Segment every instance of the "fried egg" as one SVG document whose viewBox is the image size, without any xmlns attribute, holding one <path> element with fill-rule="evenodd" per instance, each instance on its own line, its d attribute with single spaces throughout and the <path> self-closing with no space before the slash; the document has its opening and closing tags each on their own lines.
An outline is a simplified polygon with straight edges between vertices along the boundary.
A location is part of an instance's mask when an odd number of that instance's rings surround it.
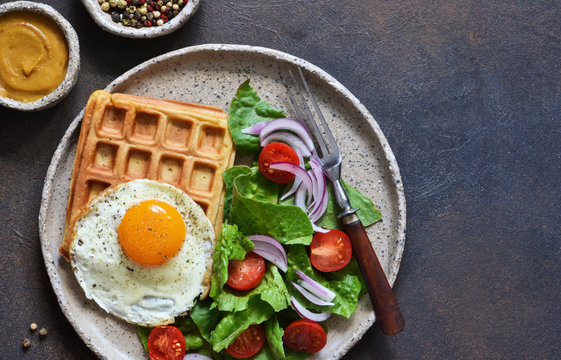
<svg viewBox="0 0 561 360">
<path fill-rule="evenodd" d="M 92 299 L 107 312 L 131 323 L 146 326 L 155 326 L 172 323 L 175 317 L 186 314 L 193 306 L 197 298 L 208 292 L 214 242 L 213 226 L 200 207 L 185 192 L 170 185 L 149 180 L 135 180 L 117 186 L 104 192 L 89 204 L 85 212 L 76 223 L 70 253 L 71 264 L 76 277 L 87 298 Z"/>
</svg>

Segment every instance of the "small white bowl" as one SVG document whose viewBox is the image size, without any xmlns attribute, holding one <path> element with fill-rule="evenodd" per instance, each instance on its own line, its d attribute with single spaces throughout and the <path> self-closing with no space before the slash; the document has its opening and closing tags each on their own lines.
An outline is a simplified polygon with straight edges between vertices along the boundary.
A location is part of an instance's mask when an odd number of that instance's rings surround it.
<svg viewBox="0 0 561 360">
<path fill-rule="evenodd" d="M 59 27 L 66 39 L 68 47 L 69 53 L 68 65 L 66 75 L 61 84 L 52 92 L 40 99 L 32 102 L 23 102 L 4 97 L 0 97 L 0 105 L 10 108 L 23 111 L 36 111 L 51 107 L 66 97 L 76 82 L 80 66 L 80 53 L 78 36 L 69 22 L 58 12 L 50 6 L 45 4 L 27 1 L 16 1 L 0 5 L 0 16 L 10 12 L 18 11 L 27 12 L 32 12 L 46 16 L 53 20 Z"/>
<path fill-rule="evenodd" d="M 144 27 L 139 29 L 125 26 L 119 23 L 113 22 L 110 15 L 102 10 L 98 0 L 81 0 L 81 1 L 96 24 L 100 26 L 105 31 L 120 36 L 131 38 L 152 38 L 162 36 L 171 33 L 175 31 L 187 22 L 190 18 L 198 9 L 200 0 L 189 0 L 185 6 L 173 19 L 161 26 Z"/>
</svg>

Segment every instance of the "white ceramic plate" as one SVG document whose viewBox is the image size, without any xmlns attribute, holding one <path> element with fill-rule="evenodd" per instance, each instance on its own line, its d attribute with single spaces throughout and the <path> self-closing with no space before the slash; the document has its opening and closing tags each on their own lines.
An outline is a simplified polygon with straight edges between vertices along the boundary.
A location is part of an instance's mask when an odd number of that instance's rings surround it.
<svg viewBox="0 0 561 360">
<path fill-rule="evenodd" d="M 212 44 L 186 48 L 165 54 L 139 65 L 113 81 L 105 90 L 209 104 L 228 110 L 230 102 L 239 85 L 248 78 L 264 100 L 291 113 L 292 109 L 279 76 L 297 64 L 303 68 L 343 153 L 343 175 L 346 180 L 372 199 L 383 215 L 383 220 L 367 229 L 390 283 L 394 283 L 399 268 L 405 240 L 405 197 L 397 163 L 386 140 L 374 119 L 362 104 L 336 80 L 320 69 L 296 57 L 272 49 L 235 45 L 216 45 Z M 138 359 L 147 358 L 132 326 L 107 314 L 92 301 L 87 300 L 77 282 L 68 263 L 59 255 L 58 248 L 63 236 L 67 201 L 82 112 L 71 124 L 54 154 L 45 182 L 39 220 L 42 249 L 48 273 L 63 312 L 87 345 L 102 359 Z M 374 322 L 374 315 L 367 295 L 360 300 L 358 309 L 349 320 L 335 316 L 330 319 L 327 345 L 322 351 L 314 355 L 312 359 L 337 359 L 343 356 L 362 336 Z"/>
</svg>

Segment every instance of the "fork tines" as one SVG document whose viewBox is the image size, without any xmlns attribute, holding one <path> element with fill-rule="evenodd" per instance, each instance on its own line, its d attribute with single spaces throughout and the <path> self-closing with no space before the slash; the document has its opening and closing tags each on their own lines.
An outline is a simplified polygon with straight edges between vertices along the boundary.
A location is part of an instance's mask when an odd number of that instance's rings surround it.
<svg viewBox="0 0 561 360">
<path fill-rule="evenodd" d="M 302 91 L 298 81 L 291 70 L 288 70 L 289 77 L 292 81 L 293 87 L 300 100 L 300 106 L 294 96 L 289 86 L 281 75 L 281 79 L 287 91 L 290 100 L 300 121 L 307 125 L 310 130 L 315 143 L 319 146 L 320 151 L 319 155 L 324 164 L 340 161 L 339 149 L 314 96 L 310 89 L 308 84 L 300 67 L 298 67 L 299 78 L 307 95 L 307 99 Z M 315 113 L 315 117 L 308 105 L 308 101 L 312 104 Z M 322 129 L 318 126 L 321 124 Z M 320 124 L 318 125 L 318 119 Z"/>
</svg>

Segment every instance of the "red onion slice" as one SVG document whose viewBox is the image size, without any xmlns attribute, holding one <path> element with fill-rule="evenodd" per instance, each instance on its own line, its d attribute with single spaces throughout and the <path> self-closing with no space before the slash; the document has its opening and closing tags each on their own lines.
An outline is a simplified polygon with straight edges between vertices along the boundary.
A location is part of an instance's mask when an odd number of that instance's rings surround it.
<svg viewBox="0 0 561 360">
<path fill-rule="evenodd" d="M 306 213 L 307 213 L 307 209 L 305 204 L 306 190 L 305 185 L 304 187 L 301 183 L 295 194 L 294 204 L 299 207 Z"/>
<path fill-rule="evenodd" d="M 312 140 L 307 130 L 303 124 L 298 121 L 290 119 L 283 118 L 270 121 L 261 131 L 259 135 L 260 137 L 260 142 L 266 137 L 273 132 L 281 130 L 294 132 L 306 145 L 310 151 L 313 151 L 315 148 Z"/>
<path fill-rule="evenodd" d="M 311 157 L 311 151 L 301 139 L 297 136 L 291 133 L 287 132 L 278 131 L 274 132 L 263 138 L 260 137 L 260 145 L 263 147 L 272 142 L 277 141 L 283 142 L 287 144 L 294 149 L 299 149 L 304 157 Z"/>
<path fill-rule="evenodd" d="M 269 168 L 275 170 L 279 170 L 286 171 L 293 174 L 298 177 L 302 180 L 302 184 L 306 189 L 308 193 L 308 200 L 311 199 L 312 189 L 312 180 L 306 170 L 298 165 L 288 162 L 277 162 L 269 164 Z"/>
<path fill-rule="evenodd" d="M 326 320 L 332 315 L 329 313 L 314 313 L 308 310 L 302 305 L 293 297 L 291 297 L 291 303 L 293 307 L 298 313 L 302 317 L 312 321 L 319 322 L 321 322 Z"/>
<path fill-rule="evenodd" d="M 271 251 L 264 246 L 256 244 L 253 252 L 257 254 L 273 264 L 278 267 L 281 271 L 286 272 L 287 270 L 287 262 L 283 260 L 280 254 L 275 252 Z"/>
<path fill-rule="evenodd" d="M 277 240 L 270 236 L 266 235 L 254 234 L 256 235 L 250 235 L 247 237 L 255 243 L 256 242 L 266 243 L 273 247 L 277 249 L 281 252 L 286 255 L 285 250 L 281 243 Z"/>
<path fill-rule="evenodd" d="M 291 284 L 308 300 L 313 303 L 317 305 L 323 306 L 327 306 L 334 305 L 334 303 L 326 301 L 323 300 L 313 294 L 298 284 L 291 281 Z"/>
<path fill-rule="evenodd" d="M 298 188 L 302 181 L 300 178 L 295 178 L 293 182 L 292 186 L 289 190 L 285 192 L 285 194 L 281 196 L 280 200 L 282 201 L 284 200 L 293 194 L 298 190 Z M 301 151 L 298 149 L 294 149 L 297 154 L 299 159 L 299 164 L 303 169 L 305 165 L 303 157 Z"/>
<path fill-rule="evenodd" d="M 325 187 L 322 192 L 321 197 L 317 203 L 317 207 L 310 212 L 310 220 L 315 223 L 318 220 L 322 217 L 326 210 L 328 206 L 329 198 L 328 194 L 327 187 Z"/>
<path fill-rule="evenodd" d="M 330 230 L 319 226 L 314 223 L 312 223 L 312 227 L 314 232 L 325 233 L 329 232 Z"/>
<path fill-rule="evenodd" d="M 321 299 L 327 301 L 331 301 L 335 298 L 336 294 L 332 291 L 309 277 L 299 270 L 295 270 L 295 273 L 304 281 L 300 281 L 299 284 L 300 285 Z"/>
<path fill-rule="evenodd" d="M 308 213 L 309 213 L 314 209 L 316 208 L 316 203 L 317 203 L 319 199 L 318 194 L 318 181 L 316 177 L 317 176 L 312 169 L 311 169 L 307 171 L 312 181 L 312 200 L 308 205 Z"/>
<path fill-rule="evenodd" d="M 264 128 L 271 122 L 269 121 L 263 121 L 265 122 L 261 122 L 248 127 L 241 130 L 242 133 L 252 135 L 259 135 L 263 129 Z"/>
<path fill-rule="evenodd" d="M 188 353 L 190 354 L 186 354 L 183 360 L 213 360 L 213 359 L 207 356 L 197 353 Z"/>
<path fill-rule="evenodd" d="M 325 178 L 321 161 L 317 157 L 313 155 L 309 158 L 309 162 L 311 169 L 308 171 L 311 175 L 314 184 L 313 193 L 314 202 L 312 204 L 309 209 L 310 215 L 316 214 L 318 208 L 322 205 L 321 202 L 324 193 L 326 189 L 326 185 Z M 314 219 L 311 219 L 314 223 L 318 218 Z"/>
<path fill-rule="evenodd" d="M 275 265 L 281 270 L 285 273 L 287 270 L 287 256 L 284 247 L 275 239 L 269 236 L 263 235 L 251 235 L 247 237 L 254 243 L 254 247 L 253 251 Z"/>
</svg>

